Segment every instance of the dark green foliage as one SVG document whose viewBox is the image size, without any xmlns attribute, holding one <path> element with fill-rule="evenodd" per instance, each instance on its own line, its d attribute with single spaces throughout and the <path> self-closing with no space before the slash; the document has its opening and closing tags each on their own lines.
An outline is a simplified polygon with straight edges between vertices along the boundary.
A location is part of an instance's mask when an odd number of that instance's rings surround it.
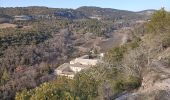
<svg viewBox="0 0 170 100">
<path fill-rule="evenodd" d="M 46 40 L 51 37 L 50 34 L 42 33 L 37 33 L 39 34 L 35 33 L 20 33 L 18 34 L 9 36 L 1 37 L 0 38 L 1 45 L 5 47 L 6 45 L 6 47 L 8 46 L 15 45 L 19 46 L 20 45 L 27 45 L 34 44 L 38 44 L 45 41 Z"/>
<path fill-rule="evenodd" d="M 163 48 L 167 48 L 170 47 L 170 34 L 166 35 L 166 36 L 162 41 L 162 46 Z"/>
<path fill-rule="evenodd" d="M 0 78 L 0 85 L 4 85 L 10 78 L 10 75 L 8 71 L 6 70 L 8 69 L 4 69 L 3 72 L 2 76 Z"/>
<path fill-rule="evenodd" d="M 130 76 L 126 79 L 117 79 L 115 82 L 114 87 L 114 91 L 117 93 L 119 93 L 126 90 L 132 90 L 138 88 L 141 84 L 141 79 L 137 77 L 131 76 Z"/>
<path fill-rule="evenodd" d="M 20 94 L 16 94 L 17 97 L 14 99 L 19 100 L 30 100 L 31 94 L 33 94 L 32 90 L 31 92 L 26 92 L 29 90 L 25 89 L 24 89 L 20 95 L 21 96 L 17 96 Z"/>
<path fill-rule="evenodd" d="M 125 91 L 125 84 L 124 80 L 117 80 L 115 83 L 114 89 L 116 92 L 117 93 L 121 93 L 121 92 Z"/>
<path fill-rule="evenodd" d="M 34 89 L 30 90 L 24 90 L 20 93 L 17 93 L 15 99 L 18 100 L 41 100 L 61 100 L 90 100 L 88 99 L 96 97 L 98 93 L 97 90 L 98 83 L 93 79 L 87 75 L 83 74 L 79 74 L 76 78 L 75 80 L 70 80 L 63 77 L 64 78 L 59 78 L 55 81 L 49 83 L 45 83 Z"/>
<path fill-rule="evenodd" d="M 127 50 L 128 49 L 124 46 L 119 46 L 121 47 L 115 47 L 108 52 L 105 57 L 105 60 L 109 62 L 113 62 L 111 63 L 116 62 L 120 62 L 122 60 L 123 56 L 123 55 Z"/>
<path fill-rule="evenodd" d="M 16 97 L 14 98 L 17 100 L 38 100 L 36 99 L 41 100 L 59 100 L 57 99 L 66 100 L 73 100 L 73 98 L 74 98 L 72 94 L 70 94 L 72 90 L 71 89 L 72 80 L 67 80 L 69 79 L 61 78 L 63 79 L 59 79 L 56 81 L 48 83 L 45 83 L 36 88 L 32 90 L 24 90 L 20 93 L 17 93 Z"/>
<path fill-rule="evenodd" d="M 135 49 L 135 48 L 139 47 L 139 46 L 141 39 L 139 37 L 135 37 L 128 45 L 131 49 Z"/>
<path fill-rule="evenodd" d="M 92 78 L 94 77 L 86 74 L 86 73 L 83 73 L 79 74 L 76 76 L 74 86 L 75 84 L 74 89 L 75 87 L 75 92 L 76 96 L 77 96 L 82 100 L 87 100 L 89 98 L 93 98 L 98 96 L 98 82 L 94 79 L 96 78 Z"/>
<path fill-rule="evenodd" d="M 96 19 L 88 19 L 86 20 L 80 21 L 75 23 L 74 26 L 75 24 L 74 28 L 75 26 L 74 30 L 77 31 L 77 32 L 82 34 L 83 33 L 92 33 L 97 36 L 103 36 L 108 35 L 105 33 L 108 33 L 114 30 L 111 30 L 111 26 L 100 21 Z"/>
<path fill-rule="evenodd" d="M 24 25 L 24 28 L 12 28 L 0 29 L 0 84 L 0 99 L 9 99 L 14 98 L 16 91 L 20 91 L 25 88 L 33 88 L 44 82 L 49 81 L 54 79 L 56 77 L 51 73 L 53 73 L 53 69 L 59 64 L 60 64 L 70 57 L 71 58 L 73 53 L 76 49 L 71 45 L 68 46 L 68 44 L 72 44 L 71 36 L 72 36 L 70 31 L 66 31 L 62 32 L 59 31 L 60 27 L 62 29 L 67 27 L 69 26 L 67 26 L 70 21 L 65 20 L 57 21 L 43 20 L 39 20 L 41 21 L 25 22 L 24 22 L 19 23 Z M 25 25 L 27 26 L 28 25 L 30 27 L 25 27 Z M 4 69 L 6 69 L 5 73 Z"/>
</svg>

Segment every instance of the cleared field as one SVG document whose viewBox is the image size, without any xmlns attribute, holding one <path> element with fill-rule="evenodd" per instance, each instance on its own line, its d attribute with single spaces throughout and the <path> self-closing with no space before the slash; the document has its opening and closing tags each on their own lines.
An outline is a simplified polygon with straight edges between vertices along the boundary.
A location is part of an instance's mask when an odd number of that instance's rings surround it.
<svg viewBox="0 0 170 100">
<path fill-rule="evenodd" d="M 1 24 L 0 25 L 0 29 L 7 28 L 15 28 L 17 26 L 15 24 L 5 23 Z"/>
<path fill-rule="evenodd" d="M 9 28 L 16 28 L 17 25 L 16 24 L 4 23 L 2 24 L 0 24 L 0 29 Z M 22 29 L 29 29 L 33 27 L 31 26 L 22 26 L 21 30 Z"/>
</svg>

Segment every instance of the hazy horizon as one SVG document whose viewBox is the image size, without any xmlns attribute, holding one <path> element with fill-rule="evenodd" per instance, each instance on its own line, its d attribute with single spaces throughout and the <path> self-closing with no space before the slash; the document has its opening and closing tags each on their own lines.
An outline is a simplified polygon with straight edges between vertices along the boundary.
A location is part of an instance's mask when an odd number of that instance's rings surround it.
<svg viewBox="0 0 170 100">
<path fill-rule="evenodd" d="M 145 9 L 137 11 L 135 11 L 123 9 L 109 8 L 96 6 L 80 6 L 80 7 L 74 8 L 60 8 L 62 9 L 73 9 L 73 10 L 77 9 L 81 7 L 97 7 L 102 8 L 110 9 L 123 10 L 127 11 L 138 12 L 148 10 L 159 10 L 157 9 Z M 41 7 L 54 8 L 59 8 L 60 9 L 59 7 L 55 7 L 41 6 L 17 6 L 20 7 L 24 7 L 22 8 L 26 7 L 24 8 L 29 7 Z M 16 7 L 1 7 L 4 8 L 18 8 Z M 161 9 L 161 8 L 160 7 L 160 9 Z"/>
<path fill-rule="evenodd" d="M 57 1 L 49 0 L 40 0 L 42 1 L 26 0 L 23 1 L 19 0 L 0 0 L 0 7 L 23 7 L 36 6 L 40 6 L 52 8 L 68 8 L 75 9 L 84 6 L 92 6 L 104 8 L 108 8 L 124 10 L 135 11 L 140 11 L 149 9 L 153 9 L 157 10 L 163 7 L 165 7 L 166 10 L 170 10 L 170 1 L 166 0 L 156 0 L 158 1 L 152 0 L 148 1 L 148 0 L 139 1 L 131 0 L 125 0 L 127 1 L 121 0 L 117 1 L 107 0 L 88 0 L 89 1 L 83 0 L 80 1 L 76 0 L 68 0 L 70 1 L 62 0 L 63 1 L 55 0 Z"/>
</svg>

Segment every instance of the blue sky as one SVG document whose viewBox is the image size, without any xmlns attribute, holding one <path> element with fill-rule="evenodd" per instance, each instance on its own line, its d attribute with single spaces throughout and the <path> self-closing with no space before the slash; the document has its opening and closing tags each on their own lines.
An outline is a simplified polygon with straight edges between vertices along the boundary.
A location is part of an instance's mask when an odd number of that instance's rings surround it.
<svg viewBox="0 0 170 100">
<path fill-rule="evenodd" d="M 148 9 L 161 9 L 159 8 L 164 7 L 168 10 L 170 10 L 170 0 L 0 0 L 0 7 L 14 7 L 36 6 L 44 6 L 56 8 L 77 8 L 81 6 L 96 6 L 106 8 L 110 8 L 121 9 L 125 10 L 138 11 Z"/>
</svg>

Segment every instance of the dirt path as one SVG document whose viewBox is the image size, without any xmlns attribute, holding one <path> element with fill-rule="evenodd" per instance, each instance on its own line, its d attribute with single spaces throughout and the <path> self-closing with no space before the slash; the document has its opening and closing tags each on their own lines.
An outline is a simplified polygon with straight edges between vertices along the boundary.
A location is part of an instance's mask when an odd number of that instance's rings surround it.
<svg viewBox="0 0 170 100">
<path fill-rule="evenodd" d="M 100 47 L 102 52 L 105 52 L 112 48 L 112 47 L 117 46 L 126 42 L 124 40 L 125 36 L 128 40 L 129 35 L 130 31 L 131 33 L 130 29 L 119 29 L 121 30 L 117 30 L 117 31 L 111 34 L 113 35 L 109 38 L 105 40 L 104 40 L 101 42 L 100 43 L 98 46 Z"/>
<path fill-rule="evenodd" d="M 122 36 L 120 34 L 116 33 L 114 33 L 113 36 L 106 40 L 101 41 L 100 44 L 97 45 L 101 48 L 101 52 L 105 52 L 112 48 L 113 47 L 118 45 L 121 44 Z"/>
</svg>

